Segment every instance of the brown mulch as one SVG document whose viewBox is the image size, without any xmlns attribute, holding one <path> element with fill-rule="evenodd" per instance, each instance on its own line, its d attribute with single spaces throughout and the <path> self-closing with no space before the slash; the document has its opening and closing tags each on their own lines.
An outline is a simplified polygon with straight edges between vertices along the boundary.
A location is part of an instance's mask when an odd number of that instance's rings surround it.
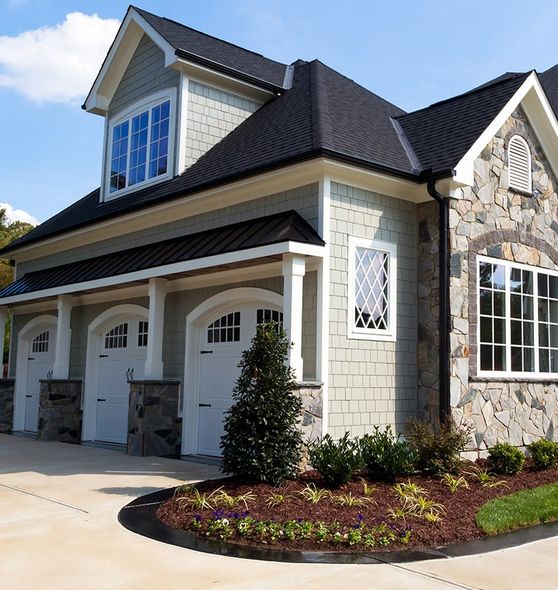
<svg viewBox="0 0 558 590">
<path fill-rule="evenodd" d="M 331 523 L 336 520 L 342 525 L 351 526 L 359 522 L 359 518 L 369 525 L 386 522 L 402 529 L 406 526 L 411 528 L 410 542 L 404 545 L 397 543 L 376 550 L 394 550 L 424 547 L 436 547 L 486 536 L 476 525 L 475 518 L 478 509 L 489 500 L 521 490 L 558 482 L 558 469 L 535 471 L 527 464 L 525 470 L 518 475 L 496 477 L 506 482 L 506 486 L 494 487 L 483 487 L 479 482 L 468 476 L 469 489 L 460 487 L 453 495 L 444 483 L 437 479 L 419 475 L 396 479 L 405 482 L 409 480 L 426 489 L 429 498 L 445 505 L 445 514 L 440 521 L 433 523 L 414 517 L 408 517 L 406 521 L 389 519 L 389 509 L 400 506 L 401 502 L 393 490 L 393 484 L 378 482 L 368 482 L 377 488 L 373 495 L 374 502 L 358 507 L 341 507 L 327 499 L 312 505 L 298 493 L 311 481 L 318 487 L 324 487 L 317 472 L 311 471 L 304 474 L 299 480 L 287 482 L 282 488 L 275 488 L 267 484 L 247 485 L 238 484 L 231 479 L 210 480 L 195 485 L 202 492 L 209 492 L 221 486 L 230 494 L 239 495 L 250 491 L 257 495 L 257 500 L 248 503 L 249 516 L 257 520 L 273 520 L 277 522 L 298 519 Z M 201 511 L 178 505 L 174 499 L 170 499 L 158 508 L 157 515 L 160 520 L 171 527 L 191 531 L 191 524 L 195 514 L 211 519 L 213 510 Z M 280 549 L 331 550 L 335 546 L 325 546 L 313 540 L 303 540 L 290 541 L 283 539 L 273 544 Z M 356 496 L 363 496 L 363 483 L 357 479 L 337 490 L 331 490 L 334 495 L 350 492 Z M 270 493 L 288 494 L 289 498 L 284 504 L 271 508 L 266 505 Z M 362 547 L 351 548 L 344 546 L 336 550 L 362 552 Z M 234 538 L 230 542 L 255 545 L 255 542 Z M 226 513 L 243 512 L 245 508 L 240 506 L 233 509 L 225 509 Z M 476 464 L 486 468 L 486 462 L 481 460 Z M 472 464 L 462 470 L 469 470 Z"/>
</svg>

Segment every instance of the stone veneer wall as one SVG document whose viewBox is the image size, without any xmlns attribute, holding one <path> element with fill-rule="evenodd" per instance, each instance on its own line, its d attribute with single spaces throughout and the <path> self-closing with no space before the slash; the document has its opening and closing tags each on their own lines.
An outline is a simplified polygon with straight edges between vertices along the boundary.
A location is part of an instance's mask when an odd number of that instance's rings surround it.
<svg viewBox="0 0 558 590">
<path fill-rule="evenodd" d="M 518 107 L 475 162 L 475 181 L 473 187 L 462 189 L 450 203 L 450 243 L 451 253 L 450 300 L 452 319 L 451 335 L 451 405 L 454 418 L 459 422 L 471 422 L 475 425 L 474 448 L 483 452 L 498 442 L 510 442 L 521 447 L 540 437 L 558 439 L 558 380 L 531 381 L 522 376 L 509 379 L 488 379 L 477 376 L 477 255 L 481 254 L 554 270 L 558 270 L 558 184 L 523 111 Z M 506 152 L 509 140 L 516 133 L 526 138 L 531 150 L 534 197 L 509 190 Z"/>
<path fill-rule="evenodd" d="M 323 389 L 321 384 L 305 383 L 301 383 L 296 391 L 300 397 L 302 402 L 302 413 L 300 426 L 303 434 L 304 440 L 311 441 L 322 436 L 323 408 Z"/>
<path fill-rule="evenodd" d="M 39 414 L 37 436 L 38 440 L 65 442 L 79 444 L 81 437 L 82 415 L 81 406 L 82 380 L 40 380 L 40 387 Z"/>
<path fill-rule="evenodd" d="M 130 387 L 128 422 L 127 454 L 138 456 L 180 456 L 181 444 L 181 429 L 182 419 L 178 417 L 178 408 L 180 389 L 180 381 L 132 381 Z"/>
<path fill-rule="evenodd" d="M 13 421 L 13 406 L 14 398 L 15 380 L 11 379 L 0 379 L 0 433 L 8 433 L 12 431 Z"/>
</svg>

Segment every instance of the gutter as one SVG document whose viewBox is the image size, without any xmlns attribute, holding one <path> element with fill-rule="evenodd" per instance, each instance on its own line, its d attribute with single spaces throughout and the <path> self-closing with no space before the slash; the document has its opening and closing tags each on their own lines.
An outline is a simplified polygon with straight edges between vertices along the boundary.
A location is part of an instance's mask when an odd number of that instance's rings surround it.
<svg viewBox="0 0 558 590">
<path fill-rule="evenodd" d="M 427 192 L 438 203 L 439 215 L 439 414 L 440 424 L 444 423 L 450 415 L 450 347 L 449 336 L 450 332 L 449 279 L 449 205 L 448 198 L 436 190 L 436 180 L 432 177 L 427 180 Z"/>
</svg>

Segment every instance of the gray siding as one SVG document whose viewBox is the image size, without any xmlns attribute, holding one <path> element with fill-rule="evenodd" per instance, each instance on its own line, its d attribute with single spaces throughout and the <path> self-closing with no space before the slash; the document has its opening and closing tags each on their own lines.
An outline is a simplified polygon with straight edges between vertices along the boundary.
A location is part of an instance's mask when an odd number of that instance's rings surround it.
<svg viewBox="0 0 558 590">
<path fill-rule="evenodd" d="M 392 425 L 400 431 L 408 418 L 416 415 L 416 303 L 417 299 L 416 204 L 343 185 L 332 183 L 331 206 L 331 257 L 330 261 L 331 283 L 330 301 L 329 426 L 330 432 L 337 437 L 349 430 L 354 436 L 370 431 L 373 425 Z M 396 342 L 347 339 L 348 281 L 348 235 L 396 243 L 398 247 L 397 332 Z"/>
<path fill-rule="evenodd" d="M 45 312 L 28 314 L 16 315 L 13 316 L 12 328 L 11 332 L 10 353 L 9 377 L 15 378 L 16 372 L 16 365 L 18 341 L 18 335 L 20 331 L 28 322 L 41 315 L 52 315 L 56 316 L 57 314 L 56 310 Z"/>
<path fill-rule="evenodd" d="M 313 184 L 246 202 L 240 203 L 218 210 L 175 221 L 91 244 L 30 261 L 18 263 L 18 278 L 27 272 L 59 265 L 109 253 L 191 233 L 284 211 L 294 209 L 316 229 L 318 221 L 318 186 Z"/>
<path fill-rule="evenodd" d="M 185 167 L 189 167 L 193 164 L 205 153 L 259 108 L 260 103 L 206 85 L 190 79 L 189 84 L 189 91 L 186 139 L 186 156 Z"/>
</svg>

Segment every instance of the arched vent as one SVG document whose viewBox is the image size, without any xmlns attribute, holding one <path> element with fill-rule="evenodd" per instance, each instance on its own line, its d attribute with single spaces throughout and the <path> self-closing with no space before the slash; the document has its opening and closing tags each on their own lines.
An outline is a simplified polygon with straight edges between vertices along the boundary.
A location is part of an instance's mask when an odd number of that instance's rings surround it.
<svg viewBox="0 0 558 590">
<path fill-rule="evenodd" d="M 508 148 L 509 187 L 527 193 L 532 193 L 531 162 L 531 156 L 528 144 L 523 137 L 516 135 L 511 138 Z"/>
</svg>

